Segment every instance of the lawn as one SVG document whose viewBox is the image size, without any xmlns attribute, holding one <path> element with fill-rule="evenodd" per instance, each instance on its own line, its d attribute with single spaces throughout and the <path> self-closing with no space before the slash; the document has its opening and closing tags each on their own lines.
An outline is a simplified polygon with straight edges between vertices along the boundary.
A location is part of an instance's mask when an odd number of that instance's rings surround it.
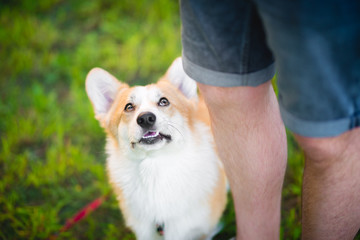
<svg viewBox="0 0 360 240">
<path fill-rule="evenodd" d="M 76 1 L 54 0 L 45 0 L 33 1 L 27 0 L 11 1 L 0 2 L 0 177 L 0 239 L 47 239 L 52 235 L 57 234 L 66 221 L 85 205 L 97 198 L 105 195 L 109 196 L 99 208 L 66 232 L 58 233 L 58 239 L 134 239 L 134 235 L 125 227 L 114 196 L 111 192 L 104 169 L 105 160 L 104 147 L 105 135 L 94 118 L 92 108 L 84 90 L 84 83 L 87 72 L 94 67 L 102 67 L 130 85 L 143 84 L 156 81 L 165 71 L 174 58 L 181 54 L 180 27 L 178 4 L 177 0 L 123 0 L 119 1 L 103 0 Z M 281 230 L 281 239 L 299 239 L 301 233 L 300 222 L 300 197 L 303 156 L 290 134 L 288 138 L 289 162 L 283 192 L 283 200 Z M 230 200 L 223 219 L 225 225 L 223 230 L 215 239 L 228 239 L 235 235 L 234 211 Z"/>
</svg>

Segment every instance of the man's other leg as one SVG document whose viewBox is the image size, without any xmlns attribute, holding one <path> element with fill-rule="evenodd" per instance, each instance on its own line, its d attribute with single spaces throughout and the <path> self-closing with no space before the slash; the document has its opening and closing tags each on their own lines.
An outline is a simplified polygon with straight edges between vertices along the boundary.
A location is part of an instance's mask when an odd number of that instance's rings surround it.
<svg viewBox="0 0 360 240">
<path fill-rule="evenodd" d="M 283 180 L 286 167 L 287 151 L 286 135 L 284 126 L 280 116 L 277 100 L 270 81 L 255 87 L 235 87 L 229 88 L 217 87 L 199 84 L 200 90 L 204 97 L 208 107 L 212 122 L 212 128 L 219 153 L 224 165 L 230 184 L 235 204 L 237 228 L 237 239 L 279 239 L 281 195 Z"/>
<path fill-rule="evenodd" d="M 306 157 L 304 173 L 303 187 L 302 222 L 303 226 L 302 239 L 353 239 L 360 226 L 360 127 L 336 137 L 326 138 L 311 138 L 296 136 L 297 140 L 304 150 Z"/>
</svg>

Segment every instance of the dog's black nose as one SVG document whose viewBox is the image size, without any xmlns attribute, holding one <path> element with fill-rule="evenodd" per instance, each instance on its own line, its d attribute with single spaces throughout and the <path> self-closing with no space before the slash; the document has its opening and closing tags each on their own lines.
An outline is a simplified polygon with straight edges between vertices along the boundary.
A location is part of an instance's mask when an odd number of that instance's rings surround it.
<svg viewBox="0 0 360 240">
<path fill-rule="evenodd" d="M 156 115 L 150 112 L 145 112 L 143 113 L 142 113 L 138 116 L 137 121 L 138 125 L 139 125 L 143 128 L 150 129 L 154 125 L 156 121 Z"/>
</svg>

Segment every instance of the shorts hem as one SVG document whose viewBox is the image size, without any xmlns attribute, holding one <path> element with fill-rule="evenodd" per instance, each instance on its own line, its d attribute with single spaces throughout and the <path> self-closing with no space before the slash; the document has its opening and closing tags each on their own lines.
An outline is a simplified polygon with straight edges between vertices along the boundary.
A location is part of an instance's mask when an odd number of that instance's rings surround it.
<svg viewBox="0 0 360 240">
<path fill-rule="evenodd" d="M 220 87 L 226 87 L 249 86 L 256 87 L 270 80 L 274 77 L 275 73 L 275 67 L 273 63 L 266 67 L 258 71 L 244 74 L 232 73 L 220 72 L 208 69 L 195 64 L 188 60 L 183 54 L 182 58 L 184 70 L 191 78 L 200 83 Z"/>
<path fill-rule="evenodd" d="M 312 137 L 316 138 L 327 137 L 334 137 L 339 135 L 347 131 L 351 130 L 351 118 L 346 118 L 334 120 L 324 121 L 314 121 L 302 120 L 285 110 L 280 103 L 280 113 L 286 127 L 291 131 L 299 135 L 306 137 Z"/>
</svg>

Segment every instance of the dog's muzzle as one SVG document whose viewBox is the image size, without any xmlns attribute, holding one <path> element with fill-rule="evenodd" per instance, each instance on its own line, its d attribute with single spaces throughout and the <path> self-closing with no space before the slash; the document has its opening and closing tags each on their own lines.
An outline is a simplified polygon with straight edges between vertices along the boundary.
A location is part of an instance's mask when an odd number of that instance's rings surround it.
<svg viewBox="0 0 360 240">
<path fill-rule="evenodd" d="M 154 130 L 155 128 L 156 119 L 156 115 L 151 112 L 143 112 L 142 114 L 141 112 L 137 118 L 137 124 L 143 129 L 145 133 L 141 139 L 140 138 L 139 143 L 144 144 L 154 144 L 160 141 L 165 140 L 170 141 L 172 136 L 164 134 L 156 130 Z"/>
</svg>

